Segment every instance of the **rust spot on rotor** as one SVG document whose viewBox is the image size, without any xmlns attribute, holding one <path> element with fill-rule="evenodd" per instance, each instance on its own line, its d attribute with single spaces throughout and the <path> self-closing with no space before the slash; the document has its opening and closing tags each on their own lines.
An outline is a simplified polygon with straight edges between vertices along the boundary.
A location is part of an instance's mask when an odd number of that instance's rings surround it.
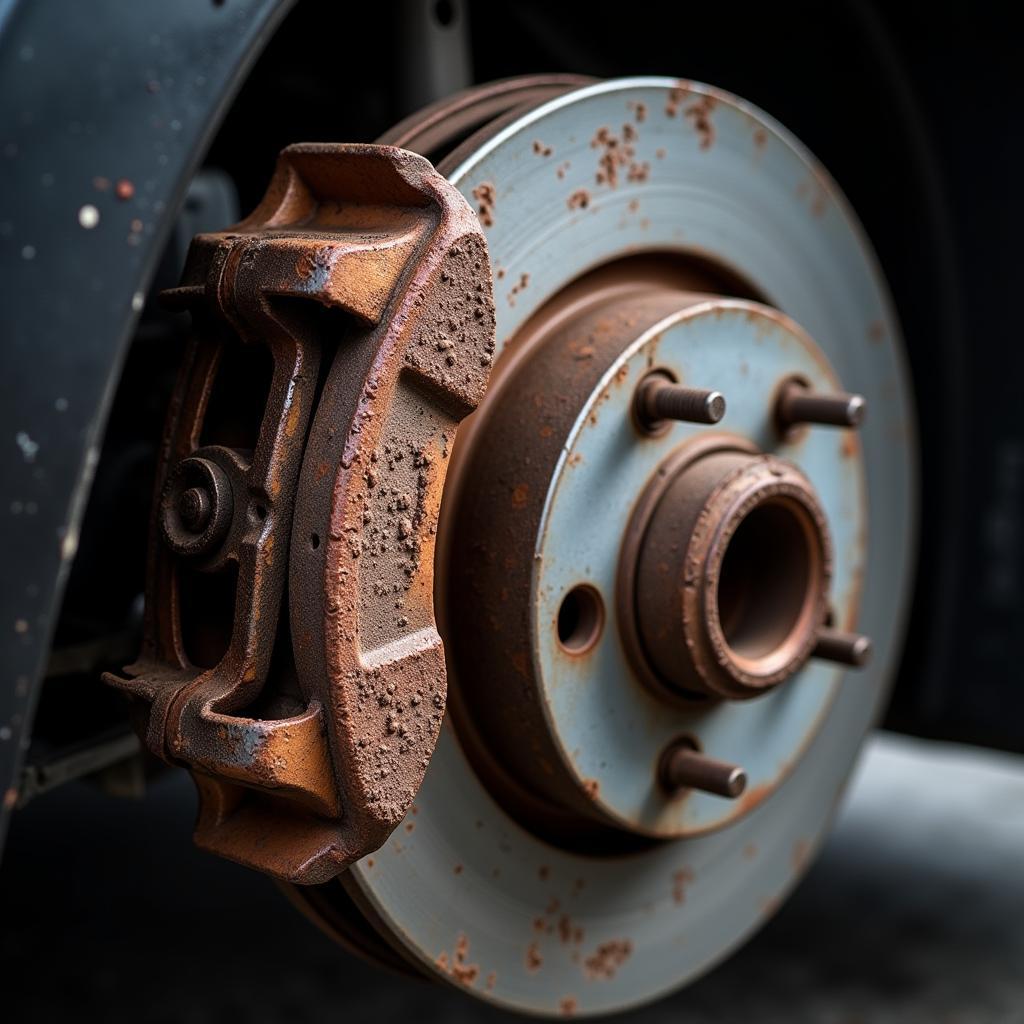
<svg viewBox="0 0 1024 1024">
<path fill-rule="evenodd" d="M 439 971 L 450 976 L 457 982 L 467 987 L 473 986 L 481 972 L 478 964 L 468 962 L 470 944 L 466 935 L 460 933 L 456 941 L 453 953 L 450 957 L 446 950 L 441 952 L 435 960 L 435 965 Z"/>
<path fill-rule="evenodd" d="M 687 887 L 694 879 L 694 873 L 691 868 L 685 867 L 674 872 L 673 877 L 672 894 L 673 902 L 678 905 L 685 903 Z"/>
<path fill-rule="evenodd" d="M 496 188 L 491 182 L 482 182 L 473 189 L 472 193 L 478 204 L 477 212 L 481 222 L 486 228 L 494 225 L 494 208 L 496 200 Z"/>
<path fill-rule="evenodd" d="M 708 150 L 714 142 L 715 136 L 715 131 L 711 116 L 716 104 L 714 97 L 707 95 L 702 95 L 698 100 L 686 107 L 684 113 L 691 123 L 699 138 L 699 145 L 702 150 Z"/>
<path fill-rule="evenodd" d="M 737 802 L 737 809 L 740 814 L 744 814 L 753 810 L 769 797 L 774 790 L 772 786 L 768 784 L 761 784 L 747 790 Z"/>
<path fill-rule="evenodd" d="M 567 200 L 567 204 L 570 210 L 580 210 L 585 209 L 590 205 L 591 199 L 590 193 L 585 189 L 578 189 L 571 194 Z"/>
<path fill-rule="evenodd" d="M 528 972 L 534 973 L 540 969 L 543 963 L 537 942 L 532 942 L 527 948 L 525 956 L 525 965 Z"/>
<path fill-rule="evenodd" d="M 619 939 L 606 942 L 599 945 L 592 954 L 583 960 L 583 972 L 592 979 L 611 980 L 633 953 L 633 943 L 628 939 Z"/>
</svg>

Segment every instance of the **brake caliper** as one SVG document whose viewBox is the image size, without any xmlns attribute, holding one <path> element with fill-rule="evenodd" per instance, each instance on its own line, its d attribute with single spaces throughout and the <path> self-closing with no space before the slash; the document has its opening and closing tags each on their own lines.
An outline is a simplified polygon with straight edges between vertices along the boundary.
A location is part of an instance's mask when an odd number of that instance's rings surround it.
<svg viewBox="0 0 1024 1024">
<path fill-rule="evenodd" d="M 147 747 L 162 759 L 189 768 L 201 794 L 196 840 L 201 847 L 294 883 L 322 883 L 382 844 L 402 819 L 417 792 L 437 740 L 446 698 L 445 661 L 433 611 L 433 553 L 440 499 L 454 430 L 484 395 L 494 350 L 494 313 L 488 251 L 476 217 L 462 196 L 421 157 L 389 146 L 297 145 L 284 150 L 265 198 L 252 216 L 226 232 L 195 238 L 181 285 L 167 299 L 191 313 L 195 329 L 166 421 L 151 528 L 143 651 L 124 676 L 107 679 L 133 698 Z"/>
</svg>

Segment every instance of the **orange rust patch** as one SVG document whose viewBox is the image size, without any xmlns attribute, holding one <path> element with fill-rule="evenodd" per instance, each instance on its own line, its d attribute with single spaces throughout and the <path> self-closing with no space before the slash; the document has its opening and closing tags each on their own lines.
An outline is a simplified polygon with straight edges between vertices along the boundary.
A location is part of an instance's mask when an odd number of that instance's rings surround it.
<svg viewBox="0 0 1024 1024">
<path fill-rule="evenodd" d="M 301 416 L 301 410 L 298 404 L 296 403 L 291 406 L 286 422 L 285 429 L 286 435 L 290 437 L 294 436 L 299 424 Z"/>
<path fill-rule="evenodd" d="M 442 951 L 435 960 L 435 964 L 440 971 L 447 974 L 460 983 L 467 986 L 472 986 L 479 975 L 480 967 L 476 964 L 467 963 L 469 948 L 469 942 L 465 934 L 460 934 L 456 941 L 454 956 L 450 959 L 447 951 Z"/>
<path fill-rule="evenodd" d="M 591 800 L 596 799 L 600 790 L 600 782 L 596 779 L 588 779 L 583 783 L 583 788 L 586 795 Z"/>
<path fill-rule="evenodd" d="M 632 953 L 633 947 L 631 941 L 627 939 L 607 941 L 599 945 L 592 955 L 586 958 L 583 963 L 583 970 L 588 977 L 610 980 L 628 959 Z"/>
<path fill-rule="evenodd" d="M 564 1016 L 574 1016 L 577 1011 L 577 1000 L 573 997 L 564 997 L 559 1004 L 559 1012 Z"/>
<path fill-rule="evenodd" d="M 481 222 L 486 228 L 494 224 L 494 208 L 496 200 L 496 188 L 491 182 L 482 182 L 471 191 L 478 204 L 478 215 Z"/>
<path fill-rule="evenodd" d="M 669 117 L 676 117 L 680 107 L 688 92 L 685 87 L 680 86 L 671 89 L 668 94 L 665 107 L 665 114 Z"/>
<path fill-rule="evenodd" d="M 618 184 L 620 170 L 625 170 L 627 180 L 633 182 L 645 181 L 649 173 L 649 164 L 636 160 L 634 144 L 638 136 L 636 129 L 629 122 L 622 126 L 621 133 L 617 134 L 607 127 L 599 128 L 590 143 L 591 147 L 600 151 L 595 179 L 597 184 L 615 188 Z"/>
<path fill-rule="evenodd" d="M 710 148 L 714 142 L 715 136 L 715 130 L 711 118 L 711 114 L 716 104 L 713 97 L 704 95 L 685 109 L 685 115 L 690 121 L 699 138 L 699 146 L 702 151 Z"/>
<path fill-rule="evenodd" d="M 523 508 L 527 503 L 529 496 L 529 489 L 528 485 L 524 483 L 520 483 L 513 489 L 511 499 L 513 507 L 518 508 Z"/>
<path fill-rule="evenodd" d="M 536 972 L 542 966 L 543 962 L 539 949 L 535 942 L 527 946 L 525 962 L 527 970 L 531 972 Z"/>
<path fill-rule="evenodd" d="M 453 873 L 456 875 L 460 875 L 464 869 L 462 863 L 456 864 L 453 868 Z"/>
<path fill-rule="evenodd" d="M 563 914 L 559 919 L 557 923 L 557 931 L 561 942 L 566 945 L 570 943 L 578 945 L 583 942 L 584 934 L 582 927 L 574 925 L 570 917 Z"/>
<path fill-rule="evenodd" d="M 637 123 L 642 123 L 646 120 L 647 112 L 646 104 L 639 101 L 628 101 L 627 108 L 631 110 Z"/>
<path fill-rule="evenodd" d="M 752 810 L 758 806 L 769 796 L 772 791 L 772 787 L 767 784 L 762 784 L 749 790 L 742 796 L 738 802 L 738 808 L 740 813 L 746 813 Z"/>
<path fill-rule="evenodd" d="M 753 132 L 753 139 L 755 147 L 759 150 L 763 150 L 767 143 L 768 139 L 767 133 L 764 129 L 759 127 Z"/>
<path fill-rule="evenodd" d="M 676 871 L 673 875 L 673 884 L 672 891 L 673 901 L 678 905 L 685 903 L 686 897 L 686 888 L 694 879 L 694 873 L 691 868 L 687 867 Z"/>
<path fill-rule="evenodd" d="M 589 192 L 585 189 L 579 189 L 572 193 L 567 200 L 567 204 L 570 210 L 585 209 L 589 206 L 591 198 Z"/>
<path fill-rule="evenodd" d="M 534 140 L 532 146 L 533 152 L 538 155 L 545 157 L 549 157 L 553 151 L 551 146 L 546 145 L 542 142 L 538 140 Z"/>
<path fill-rule="evenodd" d="M 526 273 L 522 273 L 518 282 L 510 291 L 507 296 L 507 300 L 510 306 L 514 306 L 516 297 L 529 285 L 529 275 Z"/>
</svg>

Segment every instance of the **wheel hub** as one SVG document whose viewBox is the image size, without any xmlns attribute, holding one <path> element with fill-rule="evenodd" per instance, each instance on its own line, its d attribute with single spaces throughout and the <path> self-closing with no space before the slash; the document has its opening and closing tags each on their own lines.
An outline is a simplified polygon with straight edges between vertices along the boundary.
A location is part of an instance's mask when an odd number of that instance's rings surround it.
<svg viewBox="0 0 1024 1024">
<path fill-rule="evenodd" d="M 576 286 L 572 300 L 538 312 L 508 348 L 484 407 L 459 438 L 442 517 L 443 612 L 457 729 L 481 776 L 523 822 L 565 843 L 576 833 L 615 849 L 624 835 L 673 838 L 723 827 L 743 810 L 690 790 L 701 787 L 664 785 L 658 759 L 682 737 L 710 759 L 739 767 L 762 796 L 781 782 L 794 749 L 809 742 L 833 693 L 835 672 L 818 665 L 799 695 L 781 693 L 755 706 L 733 703 L 768 693 L 804 668 L 830 613 L 848 624 L 858 617 L 858 593 L 829 594 L 833 563 L 828 513 L 798 464 L 811 453 L 830 468 L 828 504 L 846 546 L 837 566 L 840 584 L 861 572 L 864 554 L 852 542 L 863 525 L 863 469 L 856 445 L 842 458 L 840 436 L 780 433 L 774 411 L 780 381 L 797 375 L 817 391 L 836 391 L 839 382 L 816 345 L 788 318 L 759 304 L 643 285 L 644 267 L 620 269 L 614 288 L 604 274 Z M 714 424 L 647 419 L 637 410 L 653 379 L 711 384 L 728 405 Z M 757 351 L 758 371 L 744 361 Z"/>
</svg>

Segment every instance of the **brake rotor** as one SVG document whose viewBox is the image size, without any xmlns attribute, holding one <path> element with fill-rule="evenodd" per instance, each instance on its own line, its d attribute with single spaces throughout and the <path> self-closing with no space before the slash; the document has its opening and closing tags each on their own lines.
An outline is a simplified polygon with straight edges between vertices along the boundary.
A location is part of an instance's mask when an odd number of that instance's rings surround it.
<svg viewBox="0 0 1024 1024">
<path fill-rule="evenodd" d="M 178 302 L 193 309 L 199 331 L 169 423 L 153 535 L 144 656 L 114 683 L 134 697 L 150 750 L 191 770 L 201 790 L 200 844 L 282 879 L 297 902 L 339 941 L 384 963 L 442 978 L 502 1007 L 544 1015 L 604 1014 L 646 1001 L 705 972 L 767 918 L 807 868 L 890 682 L 905 622 L 914 537 L 915 429 L 898 327 L 871 250 L 836 185 L 795 140 L 761 112 L 706 86 L 666 79 L 587 81 L 560 75 L 486 85 L 423 111 L 373 147 L 293 147 L 286 151 L 264 205 L 234 230 L 196 240 Z M 254 429 L 210 429 L 222 378 L 237 401 L 250 390 L 227 366 L 236 345 L 270 352 L 270 398 Z M 210 638 L 212 579 L 231 579 L 219 644 Z M 394 145 L 429 154 L 448 183 L 420 159 Z"/>
<path fill-rule="evenodd" d="M 415 805 L 391 840 L 340 878 L 346 893 L 408 962 L 510 1009 L 550 1015 L 608 1013 L 651 999 L 707 971 L 771 915 L 804 872 L 825 831 L 863 739 L 884 701 L 903 632 L 913 547 L 914 421 L 898 326 L 874 257 L 857 221 L 829 176 L 792 137 L 759 110 L 709 87 L 666 79 L 634 79 L 586 86 L 486 125 L 439 164 L 482 219 L 494 271 L 499 357 L 483 407 L 460 428 L 443 503 L 437 561 L 437 605 L 449 668 L 450 710 Z M 702 458 L 701 446 L 726 453 L 749 476 L 746 497 L 763 518 L 747 539 L 746 561 L 774 546 L 753 596 L 761 603 L 786 605 L 787 591 L 769 578 L 790 564 L 811 607 L 751 634 L 750 693 L 693 692 L 689 678 L 639 640 L 635 599 L 668 607 L 671 582 L 654 580 L 635 557 L 637 518 L 662 474 L 685 480 L 670 463 Z M 645 434 L 633 417 L 637 384 L 653 369 L 725 396 L 728 410 L 715 426 L 676 422 Z M 779 388 L 794 380 L 816 392 L 857 392 L 871 410 L 858 432 L 815 425 L 779 427 Z M 661 760 L 677 739 L 745 772 L 748 788 L 738 799 L 658 785 Z M 827 625 L 871 636 L 874 658 L 855 674 L 814 653 L 811 634 Z M 758 679 L 775 628 L 804 646 Z M 800 515 L 764 495 L 773 471 L 785 473 Z M 680 512 L 666 523 L 667 548 L 653 558 L 681 557 L 671 533 L 686 538 Z M 804 522 L 816 523 L 817 546 L 801 541 Z M 622 583 L 630 560 L 644 586 Z M 727 683 L 742 688 L 742 672 L 724 672 Z"/>
</svg>

